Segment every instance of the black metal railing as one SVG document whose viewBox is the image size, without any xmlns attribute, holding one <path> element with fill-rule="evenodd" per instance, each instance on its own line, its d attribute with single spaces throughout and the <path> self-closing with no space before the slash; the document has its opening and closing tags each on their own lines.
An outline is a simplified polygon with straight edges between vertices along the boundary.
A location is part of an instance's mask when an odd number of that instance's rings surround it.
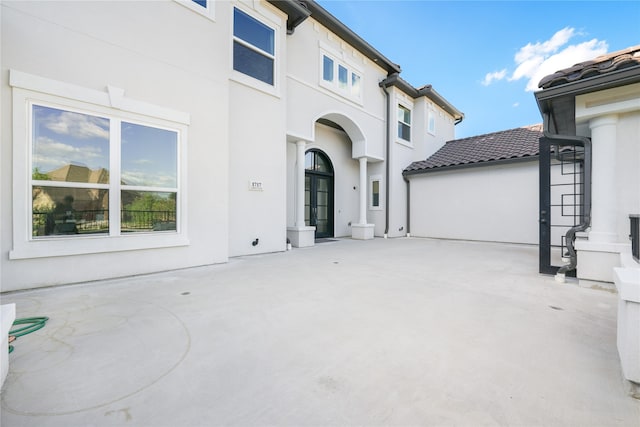
<svg viewBox="0 0 640 427">
<path fill-rule="evenodd" d="M 142 230 L 155 231 L 176 230 L 176 212 L 174 211 L 131 210 L 121 210 L 121 231 L 140 231 Z"/>
<path fill-rule="evenodd" d="M 33 229 L 33 236 L 39 236 L 73 234 L 108 233 L 109 229 L 109 210 L 74 210 L 66 212 L 44 212 L 34 211 L 32 215 Z M 163 231 L 176 230 L 176 211 L 128 210 L 121 210 L 121 231 L 125 232 L 140 231 Z"/>
<path fill-rule="evenodd" d="M 32 213 L 33 231 L 33 236 L 39 236 L 69 234 L 96 233 L 107 233 L 109 228 L 108 219 L 108 210 L 100 209 L 98 210 L 78 210 L 59 212 L 43 212 L 35 211 Z"/>
</svg>

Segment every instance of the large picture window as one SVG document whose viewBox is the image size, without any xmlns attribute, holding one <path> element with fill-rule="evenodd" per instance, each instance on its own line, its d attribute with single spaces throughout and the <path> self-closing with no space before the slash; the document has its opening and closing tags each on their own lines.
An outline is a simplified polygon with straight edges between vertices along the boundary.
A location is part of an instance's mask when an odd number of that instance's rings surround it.
<svg viewBox="0 0 640 427">
<path fill-rule="evenodd" d="M 234 10 L 233 33 L 234 37 L 233 46 L 233 69 L 270 85 L 274 85 L 275 63 L 275 31 L 271 28 L 254 18 L 236 8 Z"/>
<path fill-rule="evenodd" d="M 31 140 L 31 190 L 32 196 L 31 237 L 36 239 L 49 236 L 73 235 L 79 237 L 99 234 L 108 235 L 136 232 L 176 231 L 177 217 L 179 131 L 135 123 L 117 118 L 37 104 L 31 104 L 32 135 Z"/>
<path fill-rule="evenodd" d="M 13 188 L 12 221 L 13 244 L 9 254 L 10 259 L 27 259 L 175 247 L 189 245 L 185 179 L 187 159 L 186 152 L 190 117 L 188 113 L 124 96 L 124 89 L 108 86 L 106 91 L 91 89 L 10 69 L 8 82 L 12 89 L 12 126 Z"/>
</svg>

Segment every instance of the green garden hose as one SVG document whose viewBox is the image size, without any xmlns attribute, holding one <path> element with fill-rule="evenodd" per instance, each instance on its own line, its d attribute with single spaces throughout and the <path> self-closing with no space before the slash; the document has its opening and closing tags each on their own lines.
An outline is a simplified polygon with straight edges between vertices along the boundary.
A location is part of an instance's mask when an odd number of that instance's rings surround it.
<svg viewBox="0 0 640 427">
<path fill-rule="evenodd" d="M 17 319 L 13 322 L 13 326 L 20 325 L 26 325 L 19 328 L 15 329 L 9 331 L 9 336 L 16 338 L 25 335 L 29 334 L 42 328 L 46 325 L 46 321 L 50 319 L 47 317 L 29 317 L 27 318 L 23 318 Z M 13 352 L 13 346 L 9 344 L 9 353 Z"/>
</svg>

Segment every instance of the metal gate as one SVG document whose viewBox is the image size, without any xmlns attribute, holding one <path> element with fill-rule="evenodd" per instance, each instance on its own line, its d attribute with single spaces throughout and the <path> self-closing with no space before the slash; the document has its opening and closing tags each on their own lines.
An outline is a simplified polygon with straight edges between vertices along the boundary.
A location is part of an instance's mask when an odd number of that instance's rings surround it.
<svg viewBox="0 0 640 427">
<path fill-rule="evenodd" d="M 571 253 L 575 254 L 573 247 L 574 233 L 577 226 L 585 223 L 585 215 L 589 214 L 590 207 L 585 204 L 585 172 L 585 157 L 590 163 L 590 154 L 584 150 L 590 150 L 590 146 L 586 146 L 579 138 L 571 139 L 555 139 L 544 137 L 540 139 L 539 175 L 540 183 L 539 273 L 556 274 L 560 267 L 568 264 Z M 576 277 L 574 269 L 567 272 L 568 276 Z M 571 230 L 570 237 L 567 241 L 567 233 Z"/>
</svg>

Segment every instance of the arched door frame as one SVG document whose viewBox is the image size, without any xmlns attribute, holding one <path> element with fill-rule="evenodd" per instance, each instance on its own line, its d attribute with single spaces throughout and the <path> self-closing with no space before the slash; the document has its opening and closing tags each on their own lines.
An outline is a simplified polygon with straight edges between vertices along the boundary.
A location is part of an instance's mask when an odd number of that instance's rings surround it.
<svg viewBox="0 0 640 427">
<path fill-rule="evenodd" d="M 313 147 L 305 152 L 305 225 L 316 227 L 315 234 L 315 239 L 334 237 L 334 169 L 330 157 L 323 151 Z"/>
</svg>

